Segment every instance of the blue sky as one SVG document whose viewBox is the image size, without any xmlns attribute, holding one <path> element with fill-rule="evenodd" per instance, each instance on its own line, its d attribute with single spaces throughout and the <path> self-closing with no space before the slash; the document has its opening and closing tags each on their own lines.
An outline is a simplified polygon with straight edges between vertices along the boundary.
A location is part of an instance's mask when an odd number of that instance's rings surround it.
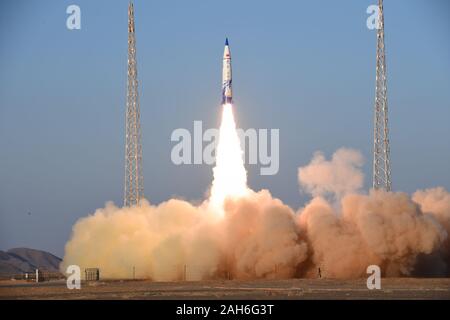
<svg viewBox="0 0 450 320">
<path fill-rule="evenodd" d="M 212 180 L 212 168 L 206 165 L 176 166 L 170 161 L 171 133 L 176 128 L 193 129 L 193 120 L 202 120 L 205 127 L 218 127 L 219 117 L 221 69 L 224 38 L 228 35 L 232 51 L 235 116 L 240 128 L 280 128 L 280 172 L 274 176 L 260 176 L 258 166 L 249 167 L 249 185 L 256 190 L 267 188 L 276 196 L 296 209 L 309 198 L 300 192 L 297 181 L 297 168 L 308 163 L 315 151 L 322 150 L 328 157 L 341 146 L 359 149 L 365 157 L 366 190 L 371 182 L 372 119 L 375 75 L 375 32 L 366 28 L 366 8 L 376 0 L 328 1 L 151 1 L 135 0 L 138 71 L 140 88 L 143 140 L 145 195 L 154 204 L 175 196 L 195 201 L 202 200 Z M 0 3 L 0 249 L 25 246 L 48 250 L 61 256 L 73 223 L 111 200 L 118 204 L 123 203 L 124 145 L 124 116 L 126 85 L 127 34 L 127 1 L 37 1 L 9 0 Z M 445 0 L 388 0 L 384 3 L 391 135 L 392 176 L 394 189 L 408 192 L 439 185 L 450 189 L 450 4 Z M 66 7 L 75 3 L 81 7 L 81 30 L 66 29 Z"/>
</svg>

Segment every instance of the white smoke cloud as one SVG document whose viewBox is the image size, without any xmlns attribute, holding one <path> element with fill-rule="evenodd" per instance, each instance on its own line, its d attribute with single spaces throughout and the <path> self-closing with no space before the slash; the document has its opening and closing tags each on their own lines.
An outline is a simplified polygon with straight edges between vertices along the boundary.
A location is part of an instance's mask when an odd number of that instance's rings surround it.
<svg viewBox="0 0 450 320">
<path fill-rule="evenodd" d="M 119 208 L 109 202 L 104 209 L 98 209 L 93 215 L 80 219 L 74 226 L 71 240 L 66 245 L 62 269 L 71 264 L 76 264 L 83 268 L 95 266 L 101 268 L 103 277 L 112 278 L 131 277 L 134 266 L 137 276 L 161 280 L 178 280 L 184 277 L 184 266 L 195 261 L 196 265 L 194 278 L 207 277 L 212 275 L 216 270 L 218 256 L 216 246 L 218 242 L 214 234 L 210 234 L 215 225 L 210 214 L 202 207 L 196 207 L 185 201 L 173 199 L 154 207 L 144 200 L 140 206 Z"/>
<path fill-rule="evenodd" d="M 299 239 L 297 226 L 292 209 L 282 204 L 280 200 L 273 199 L 268 191 L 262 191 L 239 199 L 229 199 L 226 204 L 225 217 L 218 219 L 216 214 L 211 212 L 206 202 L 197 208 L 185 201 L 173 199 L 156 206 L 151 205 L 145 200 L 140 206 L 129 208 L 119 208 L 110 203 L 90 216 L 80 219 L 74 226 L 72 236 L 65 249 L 65 256 L 60 270 L 64 270 L 69 264 L 76 264 L 83 268 L 96 266 L 102 270 L 102 276 L 106 278 L 130 278 L 134 267 L 138 277 L 149 278 L 155 280 L 195 280 L 222 277 L 231 277 L 239 279 L 262 278 L 284 278 L 294 276 L 298 265 L 307 258 L 306 244 Z"/>
<path fill-rule="evenodd" d="M 298 177 L 300 185 L 304 190 L 315 197 L 322 196 L 333 195 L 336 199 L 340 199 L 343 195 L 358 191 L 362 188 L 364 179 L 361 169 L 363 162 L 363 156 L 358 151 L 345 148 L 341 148 L 333 154 L 331 160 L 328 161 L 321 152 L 316 152 L 310 164 L 298 169 Z"/>
</svg>

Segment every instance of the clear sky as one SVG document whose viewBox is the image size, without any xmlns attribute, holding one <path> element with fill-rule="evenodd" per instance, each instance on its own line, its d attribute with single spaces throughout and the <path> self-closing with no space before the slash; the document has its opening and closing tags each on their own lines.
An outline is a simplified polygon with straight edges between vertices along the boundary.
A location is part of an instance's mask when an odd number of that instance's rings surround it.
<svg viewBox="0 0 450 320">
<path fill-rule="evenodd" d="M 259 176 L 259 166 L 249 166 L 249 185 L 254 189 L 268 188 L 276 196 L 296 209 L 308 199 L 298 191 L 297 167 L 308 163 L 314 151 L 321 150 L 329 157 L 337 148 L 344 146 L 360 150 L 365 157 L 366 190 L 371 183 L 372 119 L 374 97 L 376 33 L 366 27 L 366 8 L 376 0 L 264 1 L 153 1 L 135 0 L 138 71 L 140 88 L 143 140 L 145 195 L 154 204 L 176 196 L 195 201 L 202 200 L 212 180 L 212 167 L 207 165 L 175 166 L 170 159 L 172 131 L 177 128 L 193 129 L 193 120 L 202 120 L 204 127 L 218 127 L 223 46 L 226 35 L 230 40 L 233 62 L 233 83 L 236 121 L 241 128 L 280 128 L 280 172 L 274 176 Z M 124 148 L 124 129 L 127 53 L 127 1 L 49 0 L 41 1 L 5 0 L 0 6 L 0 249 L 22 246 L 48 250 L 60 256 L 76 220 L 93 212 L 109 200 L 123 204 Z M 394 189 L 411 193 L 417 189 L 438 186 L 450 187 L 450 2 L 443 0 L 386 0 L 384 4 L 391 136 L 392 179 Z M 81 7 L 81 30 L 68 30 L 66 9 L 72 3 Z"/>
</svg>

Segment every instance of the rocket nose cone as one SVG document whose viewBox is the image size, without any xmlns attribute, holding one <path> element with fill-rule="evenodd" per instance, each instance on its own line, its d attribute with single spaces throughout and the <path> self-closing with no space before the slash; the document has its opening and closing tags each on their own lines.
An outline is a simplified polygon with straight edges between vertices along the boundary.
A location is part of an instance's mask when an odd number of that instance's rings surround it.
<svg viewBox="0 0 450 320">
<path fill-rule="evenodd" d="M 225 46 L 228 46 L 229 45 L 228 41 L 228 37 L 227 39 L 226 37 Z"/>
</svg>

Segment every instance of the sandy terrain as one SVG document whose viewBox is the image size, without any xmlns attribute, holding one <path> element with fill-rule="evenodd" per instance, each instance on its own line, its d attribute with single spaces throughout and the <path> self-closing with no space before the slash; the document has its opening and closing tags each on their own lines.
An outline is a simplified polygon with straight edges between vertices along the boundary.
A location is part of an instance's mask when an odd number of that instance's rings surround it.
<svg viewBox="0 0 450 320">
<path fill-rule="evenodd" d="M 0 299 L 450 299 L 450 278 L 428 279 L 406 278 L 387 278 L 382 280 L 380 290 L 367 290 L 365 279 L 353 280 L 307 279 L 275 280 L 241 281 L 234 280 L 226 281 L 170 282 L 153 282 L 146 280 L 115 280 L 92 282 L 82 282 L 81 290 L 68 290 L 64 281 L 53 281 L 36 284 L 22 281 L 0 281 Z"/>
</svg>

